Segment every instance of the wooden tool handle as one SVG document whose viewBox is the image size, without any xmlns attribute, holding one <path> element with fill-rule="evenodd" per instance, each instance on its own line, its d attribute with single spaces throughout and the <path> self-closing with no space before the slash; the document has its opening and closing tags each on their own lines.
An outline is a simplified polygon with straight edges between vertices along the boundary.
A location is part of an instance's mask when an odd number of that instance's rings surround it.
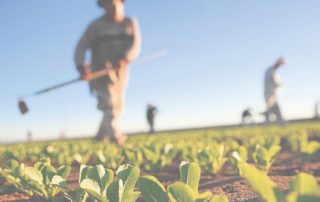
<svg viewBox="0 0 320 202">
<path fill-rule="evenodd" d="M 108 68 L 104 68 L 104 69 L 93 72 L 90 77 L 89 81 L 93 81 L 94 80 L 100 78 L 104 76 L 107 76 L 109 72 L 109 69 Z"/>
</svg>

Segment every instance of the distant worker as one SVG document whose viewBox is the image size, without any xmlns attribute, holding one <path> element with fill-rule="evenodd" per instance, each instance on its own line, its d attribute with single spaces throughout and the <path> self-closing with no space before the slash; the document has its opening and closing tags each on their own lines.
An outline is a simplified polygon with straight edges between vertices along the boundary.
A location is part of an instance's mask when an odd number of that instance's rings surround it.
<svg viewBox="0 0 320 202">
<path fill-rule="evenodd" d="M 105 10 L 105 14 L 90 24 L 81 38 L 76 48 L 75 55 L 75 63 L 80 74 L 84 80 L 90 80 L 91 72 L 107 68 L 109 69 L 109 75 L 104 77 L 90 81 L 90 88 L 92 93 L 97 97 L 98 103 L 98 109 L 103 112 L 103 118 L 99 129 L 96 136 L 96 140 L 109 141 L 114 142 L 121 145 L 128 137 L 120 131 L 119 124 L 121 114 L 123 110 L 124 102 L 124 94 L 127 83 L 128 71 L 128 64 L 138 56 L 140 49 L 140 33 L 137 21 L 133 19 L 129 18 L 124 15 L 124 0 L 98 0 L 98 5 Z M 91 66 L 86 65 L 85 57 L 88 50 L 91 50 Z"/>
<path fill-rule="evenodd" d="M 32 142 L 33 140 L 33 136 L 31 131 L 28 131 L 27 134 L 27 142 Z"/>
<path fill-rule="evenodd" d="M 66 139 L 66 132 L 65 131 L 61 131 L 59 134 L 59 138 L 62 140 Z"/>
<path fill-rule="evenodd" d="M 147 111 L 146 116 L 148 124 L 150 128 L 149 133 L 154 133 L 154 120 L 156 115 L 158 111 L 156 107 L 149 103 L 147 106 Z"/>
<path fill-rule="evenodd" d="M 266 111 L 261 114 L 265 115 L 266 122 L 269 122 L 274 121 L 278 123 L 283 123 L 283 117 L 280 108 L 278 104 L 278 97 L 280 88 L 283 86 L 280 82 L 280 81 L 277 75 L 277 70 L 285 64 L 285 60 L 283 58 L 279 58 L 274 65 L 267 69 L 266 73 L 265 74 L 265 89 L 264 94 L 266 105 Z M 274 120 L 271 119 L 273 118 Z"/>
<path fill-rule="evenodd" d="M 315 119 L 319 119 L 320 117 L 320 103 L 318 100 L 315 105 Z"/>
<path fill-rule="evenodd" d="M 252 110 L 249 108 L 245 109 L 242 113 L 242 124 L 249 124 L 253 123 Z"/>
</svg>

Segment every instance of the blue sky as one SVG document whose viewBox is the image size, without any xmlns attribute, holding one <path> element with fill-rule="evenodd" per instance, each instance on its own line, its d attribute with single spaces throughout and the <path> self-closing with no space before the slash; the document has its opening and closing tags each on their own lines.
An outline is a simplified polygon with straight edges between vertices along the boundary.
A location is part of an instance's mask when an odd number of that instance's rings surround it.
<svg viewBox="0 0 320 202">
<path fill-rule="evenodd" d="M 142 131 L 147 129 L 145 121 L 145 104 L 150 101 L 156 104 L 160 110 L 156 128 L 164 129 L 239 122 L 241 110 L 251 106 L 256 112 L 263 110 L 263 75 L 265 70 L 279 56 L 284 56 L 289 62 L 280 72 L 286 87 L 280 99 L 285 118 L 292 118 L 312 116 L 315 100 L 319 98 L 320 48 L 320 2 L 316 0 L 301 1 L 297 0 L 240 0 L 228 0 L 224 1 L 210 0 L 184 0 L 138 1 L 128 0 L 126 11 L 129 16 L 134 16 L 139 19 L 143 38 L 142 55 L 162 49 L 167 49 L 169 53 L 166 57 L 131 68 L 130 81 L 126 96 L 126 109 L 123 115 L 122 128 L 126 131 Z M 0 24 L 1 28 L 0 43 L 0 60 L 1 68 L 0 91 L 0 141 L 24 140 L 26 136 L 26 132 L 30 130 L 37 139 L 55 138 L 64 130 L 69 137 L 94 135 L 100 122 L 101 114 L 97 111 L 95 98 L 89 95 L 86 83 L 80 83 L 52 93 L 26 100 L 32 112 L 23 118 L 19 113 L 16 106 L 18 97 L 22 95 L 77 76 L 73 62 L 73 54 L 76 43 L 87 25 L 103 13 L 97 6 L 94 0 L 60 0 L 50 1 L 30 0 L 26 1 L 16 0 L 0 0 Z"/>
</svg>

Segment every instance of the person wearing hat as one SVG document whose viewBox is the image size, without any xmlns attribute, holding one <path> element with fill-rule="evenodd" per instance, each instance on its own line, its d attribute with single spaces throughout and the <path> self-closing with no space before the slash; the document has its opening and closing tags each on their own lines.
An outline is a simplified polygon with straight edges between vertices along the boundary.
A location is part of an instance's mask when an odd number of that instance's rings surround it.
<svg viewBox="0 0 320 202">
<path fill-rule="evenodd" d="M 265 83 L 264 81 L 265 89 L 264 94 L 266 105 L 266 111 L 262 114 L 266 117 L 266 122 L 276 121 L 278 123 L 283 123 L 283 118 L 278 102 L 278 98 L 279 92 L 282 86 L 284 86 L 280 83 L 280 79 L 277 75 L 277 71 L 285 64 L 285 60 L 282 57 L 277 60 L 275 64 L 268 68 L 265 74 Z M 273 118 L 275 120 L 272 120 L 272 116 Z"/>
<path fill-rule="evenodd" d="M 126 140 L 127 136 L 122 133 L 119 127 L 119 122 L 121 114 L 123 110 L 124 100 L 124 92 L 126 87 L 128 74 L 128 64 L 137 57 L 140 51 L 141 44 L 139 27 L 137 20 L 124 16 L 124 0 L 98 0 L 97 2 L 100 7 L 104 9 L 104 15 L 100 17 L 89 25 L 85 31 L 77 45 L 75 52 L 75 63 L 80 74 L 84 80 L 89 80 L 91 73 L 105 68 L 109 69 L 108 76 L 103 77 L 89 82 L 91 92 L 97 97 L 98 103 L 98 109 L 103 112 L 103 118 L 96 136 L 96 139 L 104 141 L 111 141 L 121 145 Z M 86 66 L 85 58 L 87 50 L 91 50 L 91 64 Z"/>
</svg>

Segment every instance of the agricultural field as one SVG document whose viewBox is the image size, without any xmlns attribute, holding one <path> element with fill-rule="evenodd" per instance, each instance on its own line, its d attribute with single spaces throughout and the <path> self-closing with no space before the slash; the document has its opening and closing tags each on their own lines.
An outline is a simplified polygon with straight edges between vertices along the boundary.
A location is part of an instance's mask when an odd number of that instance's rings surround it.
<svg viewBox="0 0 320 202">
<path fill-rule="evenodd" d="M 183 201 L 191 202 L 210 201 L 215 202 L 238 201 L 265 201 L 269 202 L 286 201 L 292 202 L 299 201 L 320 201 L 320 122 L 313 122 L 288 124 L 284 126 L 257 126 L 228 129 L 208 129 L 189 131 L 173 132 L 151 135 L 144 134 L 131 136 L 126 144 L 120 147 L 112 144 L 101 143 L 88 139 L 55 141 L 4 145 L 0 145 L 0 201 L 104 201 L 117 202 L 144 201 L 148 202 Z"/>
</svg>

